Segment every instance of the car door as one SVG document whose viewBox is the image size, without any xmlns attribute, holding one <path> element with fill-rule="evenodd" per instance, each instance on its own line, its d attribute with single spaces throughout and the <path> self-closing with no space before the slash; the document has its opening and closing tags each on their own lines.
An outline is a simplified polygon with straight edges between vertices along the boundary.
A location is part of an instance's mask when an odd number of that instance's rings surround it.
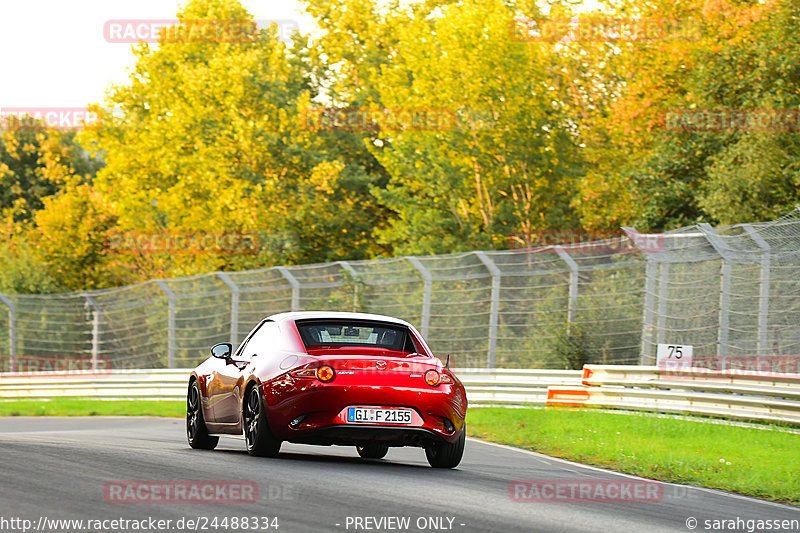
<svg viewBox="0 0 800 533">
<path fill-rule="evenodd" d="M 273 321 L 266 321 L 261 324 L 245 341 L 230 360 L 216 370 L 217 389 L 219 393 L 219 398 L 215 405 L 215 418 L 218 423 L 234 424 L 238 422 L 241 414 L 242 398 L 246 381 L 252 370 L 252 365 L 256 364 L 258 357 L 266 357 L 266 351 L 270 345 L 277 326 Z"/>
<path fill-rule="evenodd" d="M 257 325 L 242 342 L 239 347 L 229 360 L 215 360 L 215 365 L 210 373 L 207 387 L 209 399 L 214 413 L 214 422 L 219 423 L 236 423 L 239 418 L 232 415 L 236 414 L 236 392 L 237 382 L 241 376 L 243 369 L 247 366 L 242 356 L 247 345 L 253 337 L 264 324 Z"/>
</svg>

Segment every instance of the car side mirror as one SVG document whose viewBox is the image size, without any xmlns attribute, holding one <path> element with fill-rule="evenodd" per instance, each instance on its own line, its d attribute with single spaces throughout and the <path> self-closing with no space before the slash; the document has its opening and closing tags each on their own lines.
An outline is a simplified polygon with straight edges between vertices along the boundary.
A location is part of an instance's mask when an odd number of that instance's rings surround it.
<svg viewBox="0 0 800 533">
<path fill-rule="evenodd" d="M 216 358 L 220 359 L 227 360 L 231 357 L 232 349 L 232 343 L 220 343 L 215 345 L 211 349 L 211 355 Z"/>
</svg>

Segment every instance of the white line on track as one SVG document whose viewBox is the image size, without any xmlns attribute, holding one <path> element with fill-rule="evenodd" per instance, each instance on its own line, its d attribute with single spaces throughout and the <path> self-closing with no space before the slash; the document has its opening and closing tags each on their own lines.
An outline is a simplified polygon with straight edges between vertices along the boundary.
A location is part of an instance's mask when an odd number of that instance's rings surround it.
<svg viewBox="0 0 800 533">
<path fill-rule="evenodd" d="M 530 455 L 545 463 L 552 462 L 556 462 L 576 467 L 637 480 L 658 481 L 643 477 L 614 471 L 591 465 L 588 465 L 561 458 L 549 456 L 541 453 L 474 438 L 468 436 L 468 440 L 479 443 L 525 454 Z M 662 484 L 678 487 L 682 487 L 727 497 L 744 500 L 786 509 L 792 509 L 800 513 L 800 508 L 785 504 L 778 503 L 720 490 L 690 485 L 684 485 L 675 483 L 660 481 Z M 573 472 L 578 472 L 568 469 L 564 469 Z"/>
</svg>

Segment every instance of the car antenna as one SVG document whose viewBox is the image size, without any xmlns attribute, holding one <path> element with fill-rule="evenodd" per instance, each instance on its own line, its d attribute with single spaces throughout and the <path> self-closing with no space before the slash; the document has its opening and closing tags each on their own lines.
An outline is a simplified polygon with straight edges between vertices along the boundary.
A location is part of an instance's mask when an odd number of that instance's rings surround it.
<svg viewBox="0 0 800 533">
<path fill-rule="evenodd" d="M 449 369 L 450 359 L 450 354 L 448 354 L 447 357 L 446 361 L 445 368 Z"/>
</svg>

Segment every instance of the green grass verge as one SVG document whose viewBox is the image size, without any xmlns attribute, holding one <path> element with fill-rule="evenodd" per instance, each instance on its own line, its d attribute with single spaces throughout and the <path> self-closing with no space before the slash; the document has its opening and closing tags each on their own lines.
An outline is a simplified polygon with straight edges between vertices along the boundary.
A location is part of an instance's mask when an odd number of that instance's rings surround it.
<svg viewBox="0 0 800 533">
<path fill-rule="evenodd" d="M 800 436 L 794 433 L 640 414 L 618 414 L 591 410 L 547 409 L 473 408 L 468 411 L 468 435 L 550 455 L 658 480 L 720 489 L 800 506 Z"/>
<path fill-rule="evenodd" d="M 70 398 L 49 400 L 0 400 L 0 416 L 142 416 L 181 417 L 185 416 L 185 401 L 131 400 L 117 400 L 101 401 L 92 399 Z"/>
</svg>

